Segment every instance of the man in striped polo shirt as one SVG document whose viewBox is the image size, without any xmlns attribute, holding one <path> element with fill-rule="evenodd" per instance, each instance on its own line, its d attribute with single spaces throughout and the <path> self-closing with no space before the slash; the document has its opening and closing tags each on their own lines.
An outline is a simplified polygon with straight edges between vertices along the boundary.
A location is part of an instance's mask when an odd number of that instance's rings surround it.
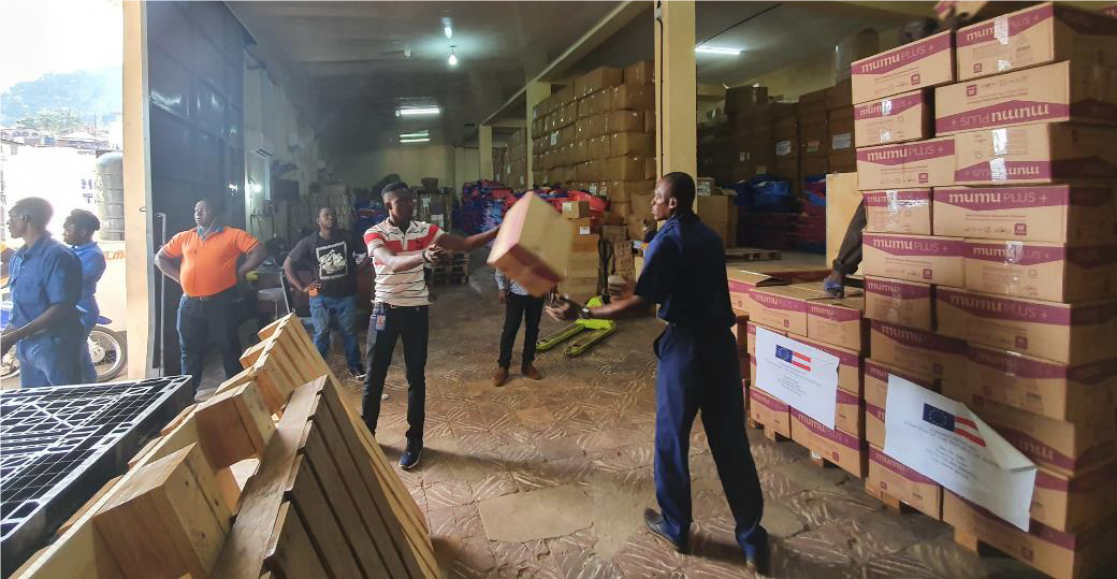
<svg viewBox="0 0 1117 579">
<path fill-rule="evenodd" d="M 367 338 L 371 344 L 362 405 L 362 417 L 371 432 L 375 435 L 385 380 L 397 339 L 402 338 L 408 386 L 407 447 L 400 460 L 400 467 L 408 471 L 418 464 L 423 446 L 423 428 L 425 416 L 425 376 L 429 331 L 429 291 L 424 276 L 424 266 L 442 258 L 447 250 L 470 251 L 495 239 L 498 228 L 465 238 L 447 233 L 434 225 L 412 219 L 415 202 L 414 194 L 405 183 L 395 181 L 382 190 L 382 198 L 389 211 L 389 218 L 366 230 L 364 237 L 376 273 L 374 305 Z"/>
</svg>

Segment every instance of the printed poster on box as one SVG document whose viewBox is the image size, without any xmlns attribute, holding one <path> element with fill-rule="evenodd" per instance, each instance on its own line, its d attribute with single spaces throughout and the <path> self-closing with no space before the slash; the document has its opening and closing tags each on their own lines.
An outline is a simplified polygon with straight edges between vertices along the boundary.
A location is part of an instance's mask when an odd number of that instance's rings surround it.
<svg viewBox="0 0 1117 579">
<path fill-rule="evenodd" d="M 985 508 L 1026 532 L 1029 528 L 1029 515 L 1037 466 L 969 410 L 965 405 L 894 375 L 889 375 L 885 417 L 885 454 L 959 495 Z"/>
<path fill-rule="evenodd" d="M 835 356 L 758 326 L 756 338 L 757 382 L 765 391 L 831 429 L 835 428 L 836 401 L 838 385 L 839 359 Z"/>
</svg>

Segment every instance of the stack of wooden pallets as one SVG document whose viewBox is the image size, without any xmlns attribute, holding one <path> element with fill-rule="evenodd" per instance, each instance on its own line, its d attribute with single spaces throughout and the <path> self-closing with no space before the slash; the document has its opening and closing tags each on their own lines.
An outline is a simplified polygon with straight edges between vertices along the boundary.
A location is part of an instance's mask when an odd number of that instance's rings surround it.
<svg viewBox="0 0 1117 579">
<path fill-rule="evenodd" d="M 465 252 L 453 252 L 448 259 L 433 264 L 432 277 L 433 283 L 441 285 L 458 284 L 463 284 L 468 283 L 469 275 L 469 255 Z"/>
<path fill-rule="evenodd" d="M 246 370 L 223 384 L 212 399 L 188 408 L 135 456 L 128 472 L 107 485 L 60 529 L 58 539 L 31 558 L 14 576 L 19 577 L 306 577 L 436 577 L 438 572 L 423 515 L 358 417 L 344 402 L 338 384 L 296 318 L 288 316 L 260 331 L 261 341 L 241 358 Z M 232 472 L 250 470 L 255 463 L 255 472 L 240 483 Z"/>
</svg>

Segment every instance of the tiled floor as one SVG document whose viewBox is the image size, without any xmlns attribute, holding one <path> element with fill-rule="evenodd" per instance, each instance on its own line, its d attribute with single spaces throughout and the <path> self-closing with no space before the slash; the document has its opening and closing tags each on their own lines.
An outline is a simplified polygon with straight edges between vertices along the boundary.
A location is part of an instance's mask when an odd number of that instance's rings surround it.
<svg viewBox="0 0 1117 579">
<path fill-rule="evenodd" d="M 652 318 L 625 322 L 614 336 L 578 359 L 564 358 L 561 352 L 543 353 L 536 362 L 545 379 L 535 383 L 516 375 L 503 389 L 490 386 L 503 314 L 497 302 L 490 270 L 482 269 L 464 286 L 440 287 L 432 312 L 427 401 L 426 450 L 418 470 L 400 474 L 430 522 L 433 543 L 446 577 L 748 577 L 732 535 L 733 524 L 700 422 L 694 427 L 691 456 L 695 524 L 692 534 L 693 555 L 683 556 L 667 550 L 643 529 L 642 509 L 655 505 L 652 475 L 655 361 L 649 346 L 661 326 Z M 1037 573 L 1006 557 L 980 558 L 954 544 L 950 528 L 921 515 L 898 515 L 886 510 L 864 492 L 862 483 L 837 470 L 814 467 L 804 450 L 792 442 L 772 443 L 751 429 L 749 435 L 765 493 L 765 524 L 773 535 L 777 577 L 912 577 L 916 578 L 1031 577 Z M 401 346 L 389 376 L 390 399 L 384 403 L 378 438 L 394 461 L 404 445 L 406 399 Z M 344 366 L 336 352 L 331 359 L 340 377 Z M 544 320 L 544 334 L 562 326 L 554 321 Z M 361 384 L 349 381 L 356 403 Z"/>
</svg>

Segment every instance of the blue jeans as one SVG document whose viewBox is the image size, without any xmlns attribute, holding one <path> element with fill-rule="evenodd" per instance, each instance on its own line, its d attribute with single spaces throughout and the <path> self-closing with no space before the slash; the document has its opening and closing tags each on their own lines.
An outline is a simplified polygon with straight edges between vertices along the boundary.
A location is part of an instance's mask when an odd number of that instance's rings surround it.
<svg viewBox="0 0 1117 579">
<path fill-rule="evenodd" d="M 88 339 L 95 324 L 95 320 L 88 321 L 82 318 L 83 333 L 81 358 L 82 374 L 82 382 L 88 384 L 94 384 L 98 382 L 96 370 L 91 358 L 88 343 Z"/>
<path fill-rule="evenodd" d="M 362 369 L 362 363 L 356 331 L 357 295 L 337 298 L 320 295 L 310 298 L 311 313 L 315 331 L 314 343 L 323 359 L 327 359 L 330 347 L 331 327 L 331 322 L 335 322 L 338 330 L 341 334 L 347 362 L 349 369 Z"/>
<path fill-rule="evenodd" d="M 83 383 L 81 360 L 81 349 L 88 350 L 81 327 L 75 324 L 72 330 L 48 334 L 39 334 L 25 338 L 16 345 L 18 359 L 20 363 L 20 376 L 21 388 L 30 388 L 44 386 L 70 385 Z"/>
</svg>

